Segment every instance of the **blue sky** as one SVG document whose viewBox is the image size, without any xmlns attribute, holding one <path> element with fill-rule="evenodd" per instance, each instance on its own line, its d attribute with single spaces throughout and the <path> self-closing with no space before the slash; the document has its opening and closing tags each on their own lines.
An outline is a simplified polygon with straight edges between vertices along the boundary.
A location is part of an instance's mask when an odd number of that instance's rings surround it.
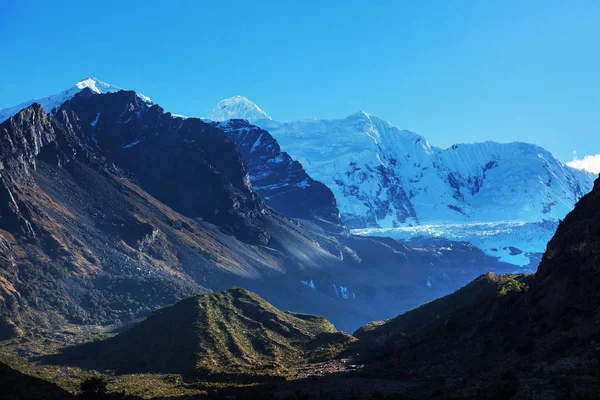
<svg viewBox="0 0 600 400">
<path fill-rule="evenodd" d="M 238 94 L 248 97 L 275 119 L 284 120 L 313 117 L 340 118 L 361 109 L 391 121 L 395 126 L 421 132 L 431 144 L 445 147 L 455 143 L 487 140 L 532 142 L 543 146 L 565 161 L 572 159 L 574 150 L 581 156 L 600 153 L 600 2 L 596 0 L 546 1 L 330 1 L 140 1 L 21 1 L 7 0 L 0 2 L 0 108 L 66 89 L 82 78 L 90 76 L 149 95 L 169 111 L 196 116 L 206 115 L 220 99 Z"/>
</svg>

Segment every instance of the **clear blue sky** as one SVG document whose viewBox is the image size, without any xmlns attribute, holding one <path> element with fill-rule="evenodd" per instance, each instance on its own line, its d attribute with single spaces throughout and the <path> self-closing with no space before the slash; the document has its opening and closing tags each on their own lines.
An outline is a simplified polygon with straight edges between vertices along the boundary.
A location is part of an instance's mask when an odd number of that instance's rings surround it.
<svg viewBox="0 0 600 400">
<path fill-rule="evenodd" d="M 0 2 L 0 108 L 60 91 L 89 75 L 149 95 L 169 111 L 196 116 L 206 115 L 220 99 L 238 94 L 249 97 L 275 119 L 288 120 L 309 117 L 340 118 L 361 109 L 391 121 L 394 125 L 422 133 L 433 144 L 445 147 L 453 143 L 488 140 L 533 142 L 545 147 L 567 162 L 575 149 L 579 155 L 600 153 L 600 4 L 599 0 L 551 1 L 479 1 L 455 0 L 425 1 L 217 1 L 26 1 L 4 0 Z"/>
</svg>

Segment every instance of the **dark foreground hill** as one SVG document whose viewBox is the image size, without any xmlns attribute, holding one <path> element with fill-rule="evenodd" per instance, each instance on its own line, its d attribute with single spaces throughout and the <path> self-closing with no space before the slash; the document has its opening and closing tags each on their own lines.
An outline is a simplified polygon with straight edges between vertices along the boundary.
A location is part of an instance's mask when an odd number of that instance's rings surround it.
<svg viewBox="0 0 600 400">
<path fill-rule="evenodd" d="M 402 376 L 408 374 L 442 377 L 464 389 L 463 394 L 485 390 L 489 393 L 496 391 L 504 396 L 538 396 L 532 398 L 597 398 L 587 396 L 600 391 L 600 178 L 591 192 L 580 200 L 574 209 L 559 226 L 547 249 L 537 273 L 531 276 L 521 275 L 485 275 L 453 294 L 425 305 L 388 321 L 372 323 L 358 330 L 355 334 L 362 349 L 375 359 L 384 360 L 391 375 Z"/>
<path fill-rule="evenodd" d="M 76 398 L 72 394 L 60 388 L 56 385 L 38 378 L 32 377 L 21 373 L 0 362 L 0 398 L 8 400 L 38 400 L 42 399 L 51 400 L 71 400 Z"/>
<path fill-rule="evenodd" d="M 213 378 L 258 379 L 262 376 L 284 376 L 296 371 L 299 367 L 309 363 L 334 358 L 356 339 L 344 333 L 338 332 L 330 322 L 318 316 L 280 311 L 254 293 L 240 288 L 234 288 L 229 290 L 207 295 L 191 297 L 154 313 L 144 321 L 129 330 L 107 340 L 66 349 L 62 355 L 48 358 L 47 362 L 71 364 L 98 370 L 113 370 L 120 374 L 145 372 L 176 374 L 199 378 Z"/>
</svg>

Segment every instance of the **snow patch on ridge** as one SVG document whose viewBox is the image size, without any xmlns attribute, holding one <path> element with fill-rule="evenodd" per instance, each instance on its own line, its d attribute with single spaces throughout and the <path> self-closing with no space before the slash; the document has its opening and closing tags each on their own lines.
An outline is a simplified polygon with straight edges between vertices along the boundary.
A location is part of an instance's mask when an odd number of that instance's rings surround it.
<svg viewBox="0 0 600 400">
<path fill-rule="evenodd" d="M 98 121 L 101 114 L 101 113 L 98 112 L 96 115 L 95 119 L 89 124 L 93 127 L 95 127 Z"/>
<path fill-rule="evenodd" d="M 139 139 L 121 147 L 124 149 L 128 149 L 133 147 L 140 143 L 142 140 L 143 139 Z"/>
<path fill-rule="evenodd" d="M 316 288 L 313 280 L 311 279 L 309 280 L 301 280 L 301 283 L 313 289 L 315 289 Z"/>
<path fill-rule="evenodd" d="M 89 88 L 93 93 L 100 94 L 117 92 L 123 90 L 120 87 L 109 84 L 92 77 L 89 77 L 78 82 L 70 88 L 57 94 L 38 99 L 36 98 L 12 107 L 0 109 L 0 122 L 4 121 L 35 102 L 40 104 L 47 113 L 51 113 L 53 109 L 59 107 L 65 102 L 84 89 Z M 152 104 L 151 98 L 136 91 L 136 94 L 146 103 Z"/>
</svg>

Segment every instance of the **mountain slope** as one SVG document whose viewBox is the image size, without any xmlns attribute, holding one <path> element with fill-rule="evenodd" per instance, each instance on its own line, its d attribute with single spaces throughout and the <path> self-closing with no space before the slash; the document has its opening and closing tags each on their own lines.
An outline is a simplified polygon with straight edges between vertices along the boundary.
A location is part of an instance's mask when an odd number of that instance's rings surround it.
<svg viewBox="0 0 600 400">
<path fill-rule="evenodd" d="M 393 355 L 399 346 L 407 346 L 409 341 L 413 344 L 420 341 L 424 331 L 426 340 L 433 340 L 433 335 L 427 331 L 431 329 L 440 334 L 438 327 L 442 326 L 449 332 L 438 337 L 434 347 L 421 349 L 420 357 L 417 358 L 417 350 L 414 351 L 414 360 L 407 355 L 403 356 L 402 362 L 420 364 L 428 360 L 432 369 L 436 367 L 434 361 L 440 349 L 449 346 L 460 336 L 465 346 L 471 340 L 479 340 L 478 325 L 473 325 L 473 321 L 481 322 L 490 319 L 506 318 L 504 322 L 509 320 L 504 309 L 529 287 L 532 276 L 524 274 L 512 275 L 500 275 L 489 273 L 482 276 L 450 295 L 426 304 L 388 321 L 375 321 L 362 327 L 353 334 L 361 341 L 361 345 L 370 348 L 380 355 Z M 469 362 L 461 360 L 465 366 L 476 361 L 481 356 L 475 348 L 460 355 L 473 358 Z"/>
<path fill-rule="evenodd" d="M 280 311 L 252 292 L 239 288 L 229 290 L 208 295 L 193 297 L 156 312 L 136 326 L 110 339 L 68 349 L 54 361 L 76 363 L 102 370 L 109 368 L 121 373 L 151 372 L 170 373 L 205 377 L 228 375 L 240 378 L 258 375 L 287 375 L 307 362 L 333 357 L 354 340 L 350 336 L 336 331 L 333 325 L 322 317 Z"/>
<path fill-rule="evenodd" d="M 76 96 L 59 110 L 57 118 L 62 123 L 73 126 L 106 157 L 132 174 L 143 189 L 178 212 L 191 218 L 203 218 L 210 222 L 229 228 L 239 237 L 252 242 L 265 244 L 269 241 L 268 233 L 264 227 L 264 203 L 251 187 L 246 168 L 233 143 L 226 138 L 221 131 L 197 119 L 191 118 L 187 119 L 175 118 L 157 105 L 150 105 L 141 100 L 137 93 L 124 91 L 98 96 L 87 90 Z"/>
</svg>

